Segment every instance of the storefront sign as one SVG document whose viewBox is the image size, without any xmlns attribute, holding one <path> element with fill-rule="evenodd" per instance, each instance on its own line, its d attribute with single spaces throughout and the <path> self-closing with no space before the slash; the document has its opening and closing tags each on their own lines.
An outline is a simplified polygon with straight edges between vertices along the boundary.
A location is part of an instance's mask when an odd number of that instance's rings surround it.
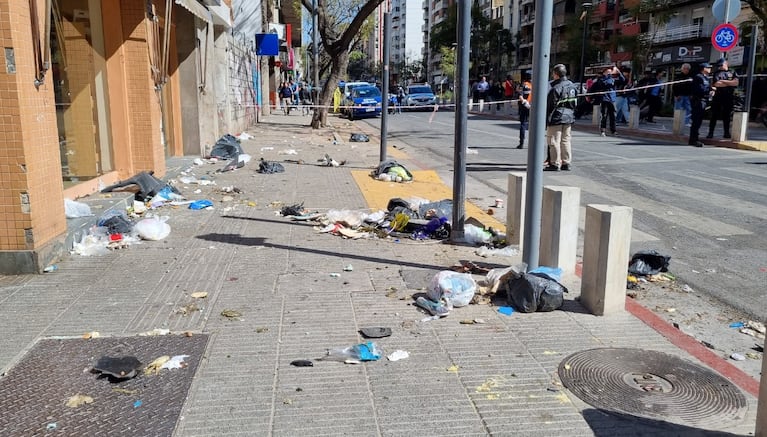
<svg viewBox="0 0 767 437">
<path fill-rule="evenodd" d="M 685 46 L 677 46 L 659 49 L 651 53 L 649 61 L 650 65 L 655 66 L 669 64 L 694 63 L 707 62 L 710 58 L 711 47 L 708 45 L 687 45 Z"/>
</svg>

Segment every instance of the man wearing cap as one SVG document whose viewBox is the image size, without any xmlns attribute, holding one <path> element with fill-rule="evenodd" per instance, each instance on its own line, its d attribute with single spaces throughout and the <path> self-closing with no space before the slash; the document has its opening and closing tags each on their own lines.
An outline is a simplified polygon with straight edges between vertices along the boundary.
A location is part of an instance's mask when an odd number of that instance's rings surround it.
<svg viewBox="0 0 767 437">
<path fill-rule="evenodd" d="M 530 73 L 526 71 L 522 75 L 522 82 L 519 88 L 518 107 L 519 120 L 520 124 L 519 144 L 516 149 L 522 149 L 524 145 L 530 113 L 530 107 L 532 100 L 532 85 L 530 81 L 531 77 Z"/>
<path fill-rule="evenodd" d="M 604 69 L 601 76 L 594 87 L 592 87 L 594 92 L 599 92 L 601 96 L 601 102 L 600 106 L 601 112 L 601 120 L 600 124 L 601 136 L 606 136 L 606 130 L 609 122 L 609 127 L 611 135 L 616 135 L 615 105 L 616 97 L 616 87 L 621 88 L 626 81 L 621 71 L 615 65 Z"/>
<path fill-rule="evenodd" d="M 546 109 L 547 117 L 546 121 L 547 129 L 547 142 L 549 146 L 550 157 L 548 166 L 543 171 L 571 170 L 571 129 L 574 122 L 574 111 L 576 107 L 578 93 L 576 87 L 566 76 L 567 72 L 566 67 L 562 64 L 558 64 L 553 67 L 552 74 L 553 81 L 551 82 L 547 97 L 547 105 Z"/>
<path fill-rule="evenodd" d="M 693 76 L 690 92 L 691 94 L 691 124 L 689 140 L 688 144 L 698 147 L 703 147 L 703 143 L 699 139 L 699 130 L 702 124 L 706 105 L 711 92 L 709 77 L 711 70 L 711 65 L 706 62 L 700 64 L 699 69 L 699 73 Z"/>
<path fill-rule="evenodd" d="M 712 85 L 715 91 L 711 104 L 711 118 L 707 138 L 713 138 L 717 119 L 721 119 L 723 124 L 724 138 L 731 138 L 730 131 L 730 120 L 733 111 L 734 97 L 734 92 L 739 84 L 739 80 L 737 74 L 728 70 L 728 63 L 726 59 L 720 58 L 717 63 L 718 70 L 713 74 Z"/>
</svg>

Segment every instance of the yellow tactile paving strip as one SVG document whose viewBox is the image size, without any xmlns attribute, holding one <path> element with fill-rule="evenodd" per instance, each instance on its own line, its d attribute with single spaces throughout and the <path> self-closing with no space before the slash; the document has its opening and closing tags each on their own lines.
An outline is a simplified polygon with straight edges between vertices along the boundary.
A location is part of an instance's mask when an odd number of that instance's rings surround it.
<svg viewBox="0 0 767 437">
<path fill-rule="evenodd" d="M 377 180 L 372 178 L 369 171 L 355 170 L 352 175 L 371 209 L 377 210 L 381 209 L 385 210 L 391 198 L 401 198 L 406 200 L 412 198 L 421 198 L 433 201 L 453 198 L 452 190 L 442 182 L 436 172 L 429 170 L 411 171 L 414 181 L 406 183 L 386 182 Z M 505 233 L 505 225 L 494 216 L 488 214 L 477 206 L 467 201 L 465 204 L 467 219 L 472 218 L 480 222 L 486 227 L 491 227 Z M 505 214 L 505 210 L 498 210 L 501 213 Z"/>
</svg>

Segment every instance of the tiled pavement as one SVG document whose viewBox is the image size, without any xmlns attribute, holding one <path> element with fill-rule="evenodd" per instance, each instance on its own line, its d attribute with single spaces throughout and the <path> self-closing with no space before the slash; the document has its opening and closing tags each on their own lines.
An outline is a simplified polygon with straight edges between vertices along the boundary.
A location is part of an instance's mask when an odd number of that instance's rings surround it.
<svg viewBox="0 0 767 437">
<path fill-rule="evenodd" d="M 348 240 L 316 232 L 310 223 L 292 222 L 276 215 L 272 202 L 303 203 L 309 209 L 361 209 L 367 206 L 350 174 L 350 168 L 371 168 L 378 163 L 378 143 L 334 143 L 330 130 L 312 133 L 306 117 L 274 115 L 250 131 L 256 138 L 242 143 L 247 153 L 271 160 L 302 159 L 304 164 L 286 163 L 286 173 L 269 175 L 256 174 L 257 162 L 231 173 L 207 175 L 216 179 L 216 186 L 180 188 L 189 197 L 214 199 L 215 210 L 161 209 L 160 213 L 170 215 L 171 234 L 165 241 L 141 243 L 100 257 L 68 256 L 54 273 L 0 278 L 0 369 L 8 371 L 40 337 L 77 336 L 96 330 L 103 336 L 130 336 L 156 328 L 208 333 L 211 337 L 176 428 L 176 436 L 415 435 L 605 436 L 620 435 L 726 435 L 687 427 L 604 414 L 574 397 L 558 384 L 557 369 L 563 358 L 575 352 L 598 347 L 635 347 L 662 351 L 696 361 L 630 313 L 598 318 L 586 313 L 577 302 L 578 277 L 566 278 L 571 292 L 561 312 L 501 315 L 489 304 L 456 309 L 448 318 L 427 322 L 411 300 L 396 297 L 420 292 L 434 273 L 461 260 L 481 260 L 470 247 L 416 241 Z M 410 353 L 409 359 L 352 365 L 331 361 L 316 361 L 314 367 L 292 367 L 291 360 L 320 358 L 327 349 L 348 346 L 363 341 L 357 331 L 364 326 L 389 326 L 394 334 L 378 341 L 386 354 L 400 348 Z M 731 433 L 746 435 L 754 431 L 756 399 L 747 393 L 748 415 Z M 339 149 L 354 159 L 338 168 L 315 166 L 316 160 Z M 198 311 L 183 316 L 176 310 L 192 301 L 191 292 L 208 291 Z M 233 185 L 245 192 L 226 203 L 215 188 Z M 338 120 L 337 138 L 346 139 L 351 126 Z M 191 159 L 173 160 L 168 166 L 185 169 L 192 167 Z M 220 316 L 226 308 L 242 313 L 239 321 Z M 223 165 L 193 168 L 199 178 Z M 517 257 L 489 260 L 503 266 L 521 261 Z M 485 324 L 461 325 L 463 319 L 485 319 Z M 295 148 L 297 157 L 279 154 Z"/>
</svg>

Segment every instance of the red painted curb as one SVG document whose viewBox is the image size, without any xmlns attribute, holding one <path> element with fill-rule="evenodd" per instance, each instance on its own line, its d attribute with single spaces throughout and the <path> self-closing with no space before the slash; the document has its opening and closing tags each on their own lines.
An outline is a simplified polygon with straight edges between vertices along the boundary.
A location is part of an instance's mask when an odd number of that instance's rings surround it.
<svg viewBox="0 0 767 437">
<path fill-rule="evenodd" d="M 702 362 L 743 390 L 755 397 L 759 398 L 759 381 L 754 378 L 716 354 L 692 337 L 684 333 L 630 297 L 626 297 L 625 309 L 644 323 L 659 333 L 676 346 Z M 578 277 L 582 277 L 582 264 L 577 262 L 575 272 Z"/>
</svg>

